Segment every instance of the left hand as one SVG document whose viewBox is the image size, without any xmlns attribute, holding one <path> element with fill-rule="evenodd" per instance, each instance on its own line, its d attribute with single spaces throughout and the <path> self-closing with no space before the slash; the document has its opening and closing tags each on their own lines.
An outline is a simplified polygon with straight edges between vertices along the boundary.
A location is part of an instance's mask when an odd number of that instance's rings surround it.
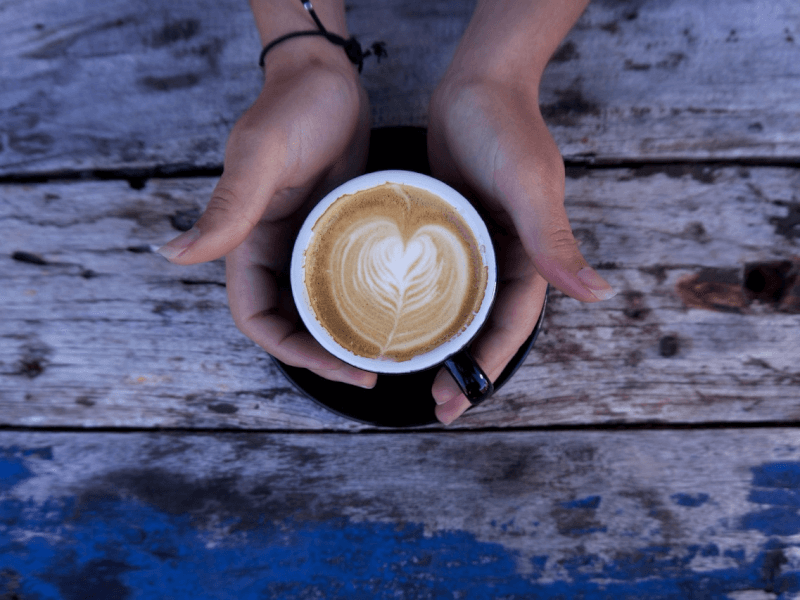
<svg viewBox="0 0 800 600">
<path fill-rule="evenodd" d="M 481 208 L 494 239 L 498 269 L 498 284 L 494 306 L 486 324 L 471 346 L 473 356 L 491 380 L 495 381 L 533 329 L 541 311 L 548 281 L 569 296 L 585 302 L 595 302 L 612 296 L 614 291 L 588 264 L 579 251 L 564 208 L 565 171 L 562 157 L 540 114 L 536 94 L 527 93 L 523 87 L 483 80 L 455 81 L 445 78 L 433 94 L 429 112 L 428 153 L 433 176 L 449 184 Z M 447 371 L 442 368 L 434 381 L 432 393 L 437 403 L 436 416 L 443 424 L 450 424 L 471 405 Z"/>
<path fill-rule="evenodd" d="M 158 250 L 176 264 L 193 264 L 226 256 L 226 277 L 229 306 L 235 324 L 248 337 L 277 359 L 291 366 L 305 368 L 326 379 L 371 389 L 377 381 L 376 374 L 355 368 L 329 353 L 303 328 L 291 295 L 288 273 L 294 241 L 302 223 L 317 201 L 338 185 L 363 173 L 368 153 L 370 125 L 368 97 L 353 66 L 344 54 L 325 40 L 303 38 L 288 46 L 278 46 L 265 73 L 264 88 L 252 107 L 237 121 L 226 147 L 224 171 L 201 218 L 193 228 Z"/>
</svg>

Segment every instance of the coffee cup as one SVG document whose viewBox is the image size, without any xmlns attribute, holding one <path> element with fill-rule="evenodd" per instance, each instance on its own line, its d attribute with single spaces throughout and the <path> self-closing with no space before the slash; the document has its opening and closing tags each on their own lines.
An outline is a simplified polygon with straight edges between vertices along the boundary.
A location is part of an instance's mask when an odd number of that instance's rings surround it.
<svg viewBox="0 0 800 600">
<path fill-rule="evenodd" d="M 493 304 L 497 283 L 497 266 L 490 234 L 479 214 L 459 192 L 439 180 L 416 172 L 395 170 L 370 173 L 351 180 L 331 191 L 313 208 L 301 228 L 294 245 L 290 271 L 291 287 L 298 313 L 311 335 L 330 353 L 349 364 L 366 371 L 387 374 L 406 374 L 441 365 L 447 368 L 474 406 L 489 397 L 493 390 L 491 382 L 472 357 L 467 347 L 485 322 Z"/>
</svg>

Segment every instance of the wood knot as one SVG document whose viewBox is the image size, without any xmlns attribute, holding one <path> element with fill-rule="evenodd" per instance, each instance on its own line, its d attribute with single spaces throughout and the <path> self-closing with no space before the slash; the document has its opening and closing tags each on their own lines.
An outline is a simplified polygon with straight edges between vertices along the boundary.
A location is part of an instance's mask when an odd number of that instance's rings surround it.
<svg viewBox="0 0 800 600">
<path fill-rule="evenodd" d="M 623 310 L 624 315 L 629 318 L 635 320 L 642 320 L 646 318 L 651 311 L 646 305 L 644 299 L 644 293 L 637 291 L 629 291 L 624 293 L 625 303 L 625 307 Z"/>
<path fill-rule="evenodd" d="M 723 312 L 740 313 L 746 305 L 746 300 L 742 288 L 741 273 L 739 269 L 705 268 L 695 274 L 684 277 L 677 283 L 677 292 L 684 304 L 690 308 L 698 308 Z"/>
<path fill-rule="evenodd" d="M 49 363 L 48 357 L 52 354 L 53 350 L 48 346 L 40 342 L 36 341 L 25 345 L 22 349 L 21 355 L 16 364 L 16 370 L 15 374 L 32 379 L 36 378 L 44 372 Z"/>
<path fill-rule="evenodd" d="M 800 312 L 800 263 L 794 263 L 790 261 L 773 261 L 775 262 L 750 263 L 745 266 L 744 283 L 744 288 L 749 300 L 773 305 L 782 312 Z"/>
<path fill-rule="evenodd" d="M 700 308 L 714 311 L 739 313 L 746 312 L 749 305 L 756 302 L 766 305 L 779 312 L 800 313 L 800 262 L 785 260 L 769 261 L 745 264 L 744 272 L 738 269 L 702 268 L 698 273 L 681 278 L 677 285 L 677 291 L 684 304 L 691 308 Z"/>
</svg>

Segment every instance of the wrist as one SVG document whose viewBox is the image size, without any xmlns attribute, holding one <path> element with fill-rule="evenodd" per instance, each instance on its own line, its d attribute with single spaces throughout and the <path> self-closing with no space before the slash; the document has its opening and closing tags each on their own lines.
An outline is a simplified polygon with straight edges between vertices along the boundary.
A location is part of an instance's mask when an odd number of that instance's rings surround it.
<svg viewBox="0 0 800 600">
<path fill-rule="evenodd" d="M 321 36 L 297 36 L 283 41 L 269 50 L 264 67 L 265 75 L 282 71 L 288 73 L 312 66 L 326 67 L 350 74 L 354 69 L 344 50 Z M 318 31 L 318 27 L 310 14 L 299 0 L 249 0 L 261 42 L 262 48 L 287 34 L 304 31 Z M 314 10 L 327 31 L 347 39 L 349 35 L 344 14 L 344 0 L 313 0 Z"/>
<path fill-rule="evenodd" d="M 539 110 L 539 88 L 541 75 L 533 71 L 522 77 L 518 72 L 516 77 L 510 76 L 501 70 L 493 69 L 490 62 L 459 62 L 453 61 L 432 95 L 431 102 L 446 104 L 459 94 L 463 89 L 488 89 L 513 95 L 527 104 L 531 110 Z"/>
<path fill-rule="evenodd" d="M 513 40 L 506 38 L 487 42 L 478 37 L 468 38 L 465 34 L 441 82 L 443 86 L 447 84 L 453 85 L 488 84 L 510 89 L 519 89 L 527 94 L 538 98 L 538 92 L 546 61 L 528 59 L 523 61 L 517 52 L 513 51 Z"/>
<path fill-rule="evenodd" d="M 545 69 L 550 58 L 585 8 L 589 0 L 479 0 L 469 24 L 457 48 L 445 79 L 466 81 L 477 80 L 497 83 L 506 88 L 521 90 L 538 97 L 538 89 Z"/>
<path fill-rule="evenodd" d="M 282 41 L 272 47 L 264 57 L 263 71 L 265 83 L 276 78 L 289 77 L 303 73 L 311 69 L 323 69 L 337 73 L 344 77 L 355 81 L 359 80 L 358 67 L 351 62 L 343 48 L 321 36 L 297 36 Z"/>
<path fill-rule="evenodd" d="M 317 29 L 315 22 L 299 0 L 250 0 L 250 5 L 261 41 L 262 47 L 282 35 L 296 31 Z M 349 37 L 344 10 L 344 0 L 312 0 L 314 10 L 327 30 L 343 37 Z"/>
</svg>

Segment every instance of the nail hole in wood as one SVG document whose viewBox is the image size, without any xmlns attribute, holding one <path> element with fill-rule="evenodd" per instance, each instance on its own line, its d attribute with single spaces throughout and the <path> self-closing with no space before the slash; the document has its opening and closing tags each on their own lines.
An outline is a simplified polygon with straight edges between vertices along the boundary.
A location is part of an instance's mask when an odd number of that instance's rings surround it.
<svg viewBox="0 0 800 600">
<path fill-rule="evenodd" d="M 670 357 L 674 356 L 678 353 L 680 344 L 679 345 L 679 340 L 676 336 L 668 335 L 661 338 L 659 342 L 659 352 L 662 357 Z"/>
</svg>

